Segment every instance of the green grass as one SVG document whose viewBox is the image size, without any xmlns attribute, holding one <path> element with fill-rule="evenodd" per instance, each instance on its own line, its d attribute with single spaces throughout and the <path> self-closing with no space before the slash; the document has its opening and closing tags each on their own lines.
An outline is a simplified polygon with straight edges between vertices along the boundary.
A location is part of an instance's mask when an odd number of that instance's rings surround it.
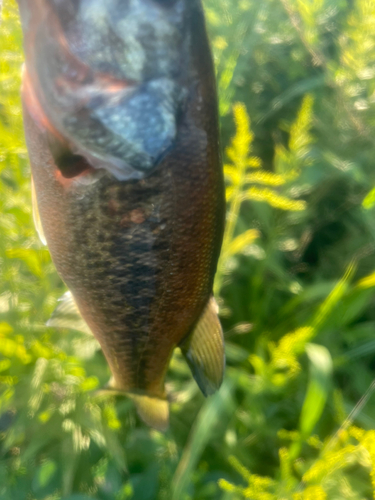
<svg viewBox="0 0 375 500">
<path fill-rule="evenodd" d="M 56 273 L 47 250 L 40 244 L 32 222 L 29 166 L 23 137 L 19 90 L 22 59 L 21 32 L 14 0 L 4 0 L 0 37 L 0 500 L 81 500 L 89 498 L 99 500 L 277 500 L 367 500 L 375 497 L 375 403 L 374 389 L 375 351 L 375 168 L 375 111 L 375 0 L 205 0 L 205 7 L 217 70 L 228 207 L 226 232 L 215 288 L 226 338 L 227 368 L 222 390 L 205 401 L 179 352 L 173 357 L 167 377 L 168 391 L 173 395 L 170 430 L 164 435 L 143 426 L 129 400 L 102 398 L 92 392 L 106 383 L 110 373 L 94 338 L 81 332 L 49 328 L 45 325 L 65 289 Z"/>
</svg>

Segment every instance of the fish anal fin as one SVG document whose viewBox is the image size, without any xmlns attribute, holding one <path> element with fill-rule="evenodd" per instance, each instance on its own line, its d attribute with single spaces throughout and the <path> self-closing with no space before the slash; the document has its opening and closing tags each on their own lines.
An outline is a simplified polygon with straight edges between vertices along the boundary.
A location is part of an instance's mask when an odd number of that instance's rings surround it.
<svg viewBox="0 0 375 500">
<path fill-rule="evenodd" d="M 209 301 L 200 319 L 191 335 L 180 345 L 181 350 L 201 391 L 206 397 L 211 395 L 219 389 L 223 379 L 225 364 L 224 339 L 222 329 L 218 315 L 218 308 L 215 299 L 212 297 Z"/>
<path fill-rule="evenodd" d="M 31 178 L 31 184 L 32 202 L 33 218 L 35 227 L 39 237 L 43 245 L 47 245 L 47 242 L 44 233 L 41 221 L 38 207 L 37 200 L 36 192 L 34 182 L 32 176 Z"/>
</svg>

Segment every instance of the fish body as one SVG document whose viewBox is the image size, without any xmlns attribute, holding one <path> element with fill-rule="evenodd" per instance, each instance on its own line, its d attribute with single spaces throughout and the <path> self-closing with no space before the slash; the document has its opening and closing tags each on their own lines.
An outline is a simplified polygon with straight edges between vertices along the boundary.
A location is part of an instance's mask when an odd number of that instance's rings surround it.
<svg viewBox="0 0 375 500">
<path fill-rule="evenodd" d="M 72 293 L 80 313 L 98 340 L 112 372 L 114 389 L 132 394 L 144 420 L 158 428 L 165 429 L 168 417 L 164 402 L 165 398 L 164 379 L 174 347 L 181 347 L 203 392 L 208 394 L 220 387 L 224 366 L 222 333 L 211 295 L 223 235 L 225 203 L 219 141 L 215 79 L 200 0 L 55 0 L 19 0 L 25 43 L 26 65 L 23 88 L 25 130 L 42 229 L 58 272 Z"/>
</svg>

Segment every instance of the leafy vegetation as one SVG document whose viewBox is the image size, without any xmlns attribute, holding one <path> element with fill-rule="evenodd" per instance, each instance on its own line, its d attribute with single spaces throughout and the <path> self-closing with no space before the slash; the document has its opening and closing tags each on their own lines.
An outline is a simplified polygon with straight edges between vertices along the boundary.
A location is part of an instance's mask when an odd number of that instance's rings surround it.
<svg viewBox="0 0 375 500">
<path fill-rule="evenodd" d="M 87 334 L 45 326 L 65 288 L 54 269 L 48 252 L 39 242 L 32 223 L 29 168 L 23 135 L 19 91 L 22 60 L 20 25 L 14 0 L 4 0 L 0 33 L 0 500 L 126 500 L 207 500 L 327 500 L 375 498 L 375 401 L 374 392 L 375 316 L 375 225 L 374 112 L 375 80 L 375 0 L 205 0 L 205 6 L 217 69 L 228 206 L 227 228 L 215 286 L 226 337 L 228 367 L 221 391 L 205 401 L 178 351 L 173 358 L 166 382 L 172 396 L 170 430 L 164 435 L 145 427 L 138 419 L 130 400 L 102 397 L 94 391 L 107 383 L 109 370 L 95 340 Z"/>
</svg>

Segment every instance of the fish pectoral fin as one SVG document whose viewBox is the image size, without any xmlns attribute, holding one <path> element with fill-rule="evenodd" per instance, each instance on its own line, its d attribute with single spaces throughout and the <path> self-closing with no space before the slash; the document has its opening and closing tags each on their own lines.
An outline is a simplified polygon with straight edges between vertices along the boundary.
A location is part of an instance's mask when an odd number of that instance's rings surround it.
<svg viewBox="0 0 375 500">
<path fill-rule="evenodd" d="M 182 352 L 202 393 L 207 397 L 217 391 L 220 387 L 223 379 L 225 364 L 224 339 L 222 329 L 218 315 L 218 308 L 215 299 L 211 297 L 200 319 L 191 335 L 180 346 Z"/>
<path fill-rule="evenodd" d="M 36 194 L 35 187 L 33 179 L 33 177 L 31 177 L 31 183 L 32 203 L 32 207 L 34 224 L 39 237 L 43 245 L 47 245 L 47 242 L 44 233 L 41 221 L 38 207 Z"/>
<path fill-rule="evenodd" d="M 81 315 L 72 293 L 68 290 L 59 300 L 57 306 L 52 314 L 51 318 L 46 322 L 47 326 L 51 327 L 73 329 L 91 335 L 92 333 L 89 327 Z"/>
</svg>

